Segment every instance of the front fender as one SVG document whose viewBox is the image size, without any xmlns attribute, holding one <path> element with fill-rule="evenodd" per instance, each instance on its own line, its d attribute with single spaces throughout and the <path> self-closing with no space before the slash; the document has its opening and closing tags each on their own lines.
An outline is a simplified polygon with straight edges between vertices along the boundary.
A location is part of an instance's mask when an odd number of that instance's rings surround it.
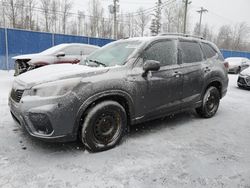
<svg viewBox="0 0 250 188">
<path fill-rule="evenodd" d="M 129 93 L 125 92 L 127 91 L 119 90 L 110 90 L 106 91 L 100 92 L 90 97 L 86 100 L 84 102 L 80 107 L 78 111 L 74 125 L 73 132 L 74 135 L 77 135 L 80 124 L 80 123 L 82 116 L 84 113 L 88 108 L 88 107 L 96 101 L 103 98 L 109 97 L 113 97 L 118 96 L 124 98 L 128 104 L 129 108 L 129 111 L 130 117 L 135 117 L 134 116 L 134 107 L 133 109 L 134 104 L 133 100 Z M 129 118 L 131 119 L 133 118 Z"/>
</svg>

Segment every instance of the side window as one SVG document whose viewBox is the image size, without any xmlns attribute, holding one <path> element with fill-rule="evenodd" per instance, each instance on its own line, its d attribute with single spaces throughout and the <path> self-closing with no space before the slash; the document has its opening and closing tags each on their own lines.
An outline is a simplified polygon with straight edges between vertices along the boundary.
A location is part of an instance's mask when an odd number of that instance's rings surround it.
<svg viewBox="0 0 250 188">
<path fill-rule="evenodd" d="M 210 58 L 216 56 L 217 52 L 213 49 L 215 48 L 212 48 L 209 44 L 203 43 L 202 44 L 202 48 L 204 53 L 206 57 L 206 58 Z"/>
<path fill-rule="evenodd" d="M 189 41 L 180 41 L 179 43 L 180 45 L 182 61 L 184 63 L 189 63 L 198 62 L 202 61 L 202 54 L 200 46 L 197 42 Z"/>
<path fill-rule="evenodd" d="M 153 60 L 158 61 L 162 64 L 160 65 L 163 66 L 177 64 L 177 53 L 175 49 L 175 43 L 176 42 L 168 40 L 170 41 L 161 41 L 153 44 L 144 52 L 143 57 L 144 62 L 147 60 Z"/>
<path fill-rule="evenodd" d="M 81 55 L 81 48 L 78 46 L 69 46 L 71 47 L 67 47 L 64 49 L 65 55 Z"/>
<path fill-rule="evenodd" d="M 83 53 L 81 54 L 85 55 L 89 55 L 90 54 L 96 50 L 97 50 L 97 48 L 89 47 L 85 47 L 81 49 Z"/>
</svg>

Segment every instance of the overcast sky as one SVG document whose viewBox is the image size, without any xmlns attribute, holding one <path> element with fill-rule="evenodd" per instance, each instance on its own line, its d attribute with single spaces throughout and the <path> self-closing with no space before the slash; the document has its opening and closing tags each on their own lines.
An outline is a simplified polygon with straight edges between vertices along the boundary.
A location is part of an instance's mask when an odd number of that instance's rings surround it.
<svg viewBox="0 0 250 188">
<path fill-rule="evenodd" d="M 226 24 L 230 24 L 230 25 L 234 24 L 238 22 L 246 22 L 250 27 L 250 0 L 191 0 L 192 2 L 189 8 L 191 19 L 192 26 L 193 24 L 199 21 L 199 14 L 196 12 L 201 6 L 208 9 L 208 13 L 204 14 L 203 23 L 207 23 L 211 27 L 216 29 L 221 25 Z M 135 12 L 139 7 L 148 8 L 155 6 L 156 0 L 120 0 L 120 6 L 123 13 L 131 12 Z M 75 11 L 82 8 L 87 15 L 88 4 L 89 0 L 73 0 L 74 2 Z M 104 8 L 108 9 L 108 5 L 113 3 L 113 0 L 100 0 Z M 163 0 L 164 3 L 169 0 Z"/>
</svg>

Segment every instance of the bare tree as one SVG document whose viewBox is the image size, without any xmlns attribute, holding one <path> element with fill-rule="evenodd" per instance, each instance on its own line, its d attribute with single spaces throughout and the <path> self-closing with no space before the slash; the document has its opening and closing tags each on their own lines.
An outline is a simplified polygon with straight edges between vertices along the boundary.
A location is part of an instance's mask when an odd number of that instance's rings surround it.
<svg viewBox="0 0 250 188">
<path fill-rule="evenodd" d="M 0 17 L 0 26 L 5 27 L 6 27 L 6 22 L 5 11 L 6 7 L 5 9 L 5 4 L 3 0 L 2 0 L 0 4 L 0 8 L 1 12 Z"/>
<path fill-rule="evenodd" d="M 176 2 L 176 3 L 166 6 L 163 11 L 163 19 L 162 28 L 164 32 L 182 33 L 183 32 L 184 20 L 184 7 L 182 2 Z M 189 28 L 189 10 L 187 13 L 187 20 L 186 27 Z"/>
<path fill-rule="evenodd" d="M 166 32 L 176 32 L 175 29 L 176 31 L 175 21 L 177 17 L 177 13 L 176 12 L 178 11 L 176 6 L 177 5 L 171 6 L 172 5 L 168 6 L 164 9 L 163 13 L 164 17 L 163 26 L 163 31 Z"/>
<path fill-rule="evenodd" d="M 34 9 L 36 2 L 36 0 L 29 0 L 25 1 L 27 2 L 27 9 L 29 21 L 29 29 L 32 30 L 34 29 L 34 20 L 33 22 Z"/>
<path fill-rule="evenodd" d="M 235 50 L 244 50 L 245 44 L 244 40 L 245 42 L 247 38 L 247 37 L 250 33 L 250 29 L 248 25 L 244 22 L 237 24 L 234 26 L 233 33 L 233 42 L 232 49 Z"/>
<path fill-rule="evenodd" d="M 52 30 L 55 34 L 58 30 L 58 26 L 57 24 L 59 15 L 58 14 L 59 8 L 58 8 L 60 5 L 60 1 L 58 2 L 57 0 L 53 0 L 51 6 L 51 21 L 53 28 Z"/>
<path fill-rule="evenodd" d="M 99 25 L 101 20 L 103 16 L 103 7 L 102 9 L 101 4 L 99 0 L 90 0 L 89 3 L 89 14 L 90 12 L 89 27 L 91 36 L 96 36 L 94 37 L 98 36 L 99 33 L 100 35 L 100 30 Z"/>
<path fill-rule="evenodd" d="M 78 33 L 77 31 L 78 35 L 82 35 L 83 33 L 82 29 L 84 25 L 85 19 L 85 15 L 84 11 L 78 11 L 78 15 L 77 20 L 78 18 L 78 24 L 77 22 L 78 28 L 77 26 L 78 29 Z"/>
<path fill-rule="evenodd" d="M 143 36 L 144 36 L 144 34 L 146 27 L 149 22 L 149 17 L 150 19 L 149 15 L 146 14 L 144 9 L 143 8 L 139 8 L 137 12 L 138 12 L 138 15 L 136 19 L 136 23 L 140 30 L 140 35 Z"/>
<path fill-rule="evenodd" d="M 18 11 L 18 6 L 19 0 L 6 0 L 4 4 L 5 4 L 6 9 L 5 13 L 6 11 L 7 16 L 9 19 L 12 27 L 15 28 L 17 27 L 17 23 Z"/>
<path fill-rule="evenodd" d="M 45 28 L 46 32 L 49 32 L 50 30 L 49 24 L 50 20 L 50 12 L 51 4 L 51 0 L 41 0 L 41 8 L 43 12 L 45 20 Z"/>
<path fill-rule="evenodd" d="M 224 25 L 220 27 L 219 32 L 217 36 L 217 40 L 216 42 L 219 48 L 226 49 L 231 49 L 232 43 L 232 30 L 230 25 Z"/>
<path fill-rule="evenodd" d="M 62 10 L 61 10 L 63 15 L 62 16 L 63 33 L 65 34 L 66 32 L 67 19 L 69 18 L 71 9 L 72 9 L 73 5 L 72 1 L 70 0 L 62 0 Z"/>
<path fill-rule="evenodd" d="M 102 33 L 101 37 L 108 38 L 112 38 L 112 30 L 113 26 L 112 28 L 113 24 L 112 25 L 113 21 L 112 23 L 113 16 L 110 14 L 109 13 L 108 19 L 102 18 L 101 23 Z"/>
</svg>

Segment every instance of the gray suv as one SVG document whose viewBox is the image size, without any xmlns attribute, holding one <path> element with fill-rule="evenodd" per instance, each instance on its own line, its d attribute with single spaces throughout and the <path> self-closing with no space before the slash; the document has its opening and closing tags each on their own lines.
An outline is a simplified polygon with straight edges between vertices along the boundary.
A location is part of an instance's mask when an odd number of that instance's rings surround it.
<svg viewBox="0 0 250 188">
<path fill-rule="evenodd" d="M 78 65 L 65 64 L 57 65 L 51 65 L 27 72 L 15 78 L 9 100 L 10 111 L 16 121 L 24 127 L 30 135 L 44 140 L 63 141 L 71 141 L 80 138 L 85 146 L 92 152 L 107 150 L 117 145 L 129 126 L 158 118 L 185 110 L 195 109 L 201 117 L 210 118 L 217 112 L 220 100 L 227 93 L 228 79 L 227 70 L 228 66 L 217 47 L 213 44 L 202 39 L 183 35 L 163 35 L 152 37 L 123 39 L 109 44 L 93 53 Z"/>
</svg>

